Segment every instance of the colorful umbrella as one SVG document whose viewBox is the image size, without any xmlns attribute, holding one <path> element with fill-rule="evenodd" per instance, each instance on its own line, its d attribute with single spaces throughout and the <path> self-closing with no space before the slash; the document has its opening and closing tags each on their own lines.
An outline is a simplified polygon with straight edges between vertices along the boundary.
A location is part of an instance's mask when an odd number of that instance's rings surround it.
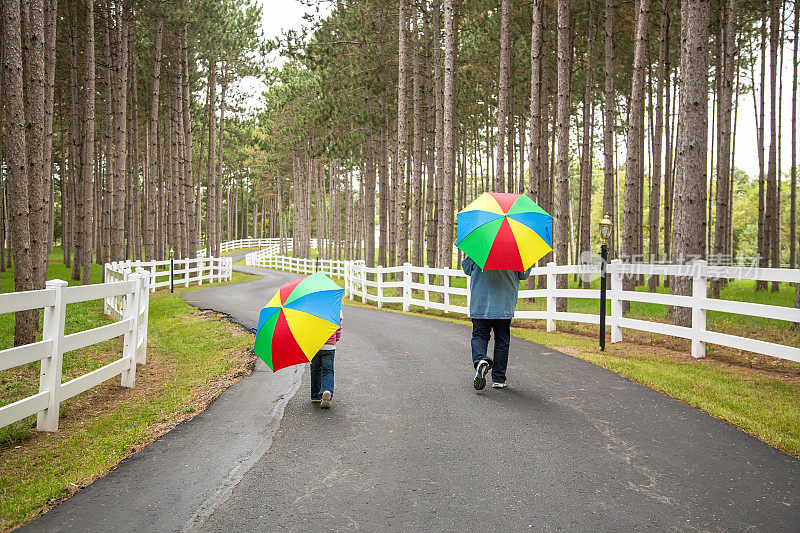
<svg viewBox="0 0 800 533">
<path fill-rule="evenodd" d="M 309 362 L 326 341 L 340 326 L 342 299 L 344 290 L 320 271 L 310 276 L 283 285 L 260 312 L 259 323 L 255 341 L 254 352 L 274 371 L 293 365 Z"/>
<path fill-rule="evenodd" d="M 456 245 L 460 249 L 484 270 L 501 270 L 524 271 L 545 255 L 552 250 L 552 217 L 527 196 L 509 193 L 484 193 L 457 214 L 457 236 Z"/>
</svg>

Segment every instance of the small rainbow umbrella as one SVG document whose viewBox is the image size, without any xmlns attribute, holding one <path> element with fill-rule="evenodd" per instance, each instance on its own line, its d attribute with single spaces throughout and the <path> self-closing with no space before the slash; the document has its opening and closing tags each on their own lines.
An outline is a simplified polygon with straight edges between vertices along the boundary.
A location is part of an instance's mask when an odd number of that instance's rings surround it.
<svg viewBox="0 0 800 533">
<path fill-rule="evenodd" d="M 502 270 L 523 271 L 530 267 L 539 259 L 552 250 L 552 216 L 547 213 L 526 195 L 507 193 L 484 193 L 457 214 L 457 232 L 456 245 L 479 266 L 484 270 Z"/>
<path fill-rule="evenodd" d="M 254 351 L 274 372 L 289 366 L 309 362 L 326 341 L 340 326 L 342 299 L 344 290 L 320 271 L 312 275 L 283 285 L 261 311 L 256 336 Z"/>
</svg>

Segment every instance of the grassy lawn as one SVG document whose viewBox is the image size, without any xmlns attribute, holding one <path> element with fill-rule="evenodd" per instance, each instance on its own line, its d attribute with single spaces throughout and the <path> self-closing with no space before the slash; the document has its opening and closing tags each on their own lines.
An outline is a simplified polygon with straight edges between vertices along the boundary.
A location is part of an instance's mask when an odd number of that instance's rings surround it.
<svg viewBox="0 0 800 533">
<path fill-rule="evenodd" d="M 0 531 L 28 522 L 45 507 L 66 497 L 105 473 L 120 461 L 184 420 L 193 417 L 229 385 L 250 371 L 254 359 L 251 353 L 252 335 L 212 313 L 198 311 L 179 298 L 182 293 L 194 289 L 177 288 L 173 295 L 166 290 L 151 294 L 147 364 L 138 366 L 135 389 L 120 388 L 119 376 L 62 403 L 59 432 L 53 434 L 34 432 L 35 416 L 0 430 Z M 120 338 L 87 348 L 64 356 L 64 382 L 120 357 L 122 346 Z M 0 406 L 15 401 L 38 390 L 38 362 L 0 373 Z M 109 323 L 102 313 L 102 301 L 69 306 L 67 332 L 78 331 Z M 0 315 L 0 347 L 9 347 L 13 341 L 13 315 Z M 68 271 L 55 260 L 50 267 L 50 277 L 68 278 Z M 253 278 L 235 272 L 231 283 Z M 93 265 L 93 280 L 95 271 L 99 276 L 100 268 Z M 8 292 L 4 275 L 3 291 Z"/>
</svg>

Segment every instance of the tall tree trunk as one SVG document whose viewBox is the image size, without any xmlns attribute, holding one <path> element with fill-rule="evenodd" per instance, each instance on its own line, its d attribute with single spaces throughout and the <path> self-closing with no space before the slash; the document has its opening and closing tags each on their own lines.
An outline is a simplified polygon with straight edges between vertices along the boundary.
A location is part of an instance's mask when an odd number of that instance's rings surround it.
<svg viewBox="0 0 800 533">
<path fill-rule="evenodd" d="M 127 144 L 127 122 L 126 118 L 127 88 L 127 17 L 124 12 L 123 5 L 114 6 L 116 21 L 116 46 L 114 108 L 114 171 L 112 193 L 111 242 L 111 261 L 118 261 L 124 259 L 124 217 L 126 174 Z"/>
<path fill-rule="evenodd" d="M 415 265 L 421 266 L 423 263 L 424 241 L 421 237 L 424 226 L 424 213 L 422 197 L 423 132 L 422 127 L 423 111 L 421 99 L 420 62 L 420 50 L 422 43 L 419 36 L 417 2 L 412 4 L 412 83 L 413 105 L 413 133 L 412 186 L 411 219 L 411 231 L 413 242 L 411 262 Z M 367 202 L 370 197 L 369 187 L 367 187 Z"/>
<path fill-rule="evenodd" d="M 497 171 L 494 184 L 494 191 L 499 192 L 505 191 L 505 143 L 506 127 L 509 103 L 509 78 L 510 62 L 509 39 L 509 0 L 501 0 L 500 43 L 500 57 L 498 111 L 496 154 L 497 160 L 496 167 Z"/>
<path fill-rule="evenodd" d="M 195 257 L 198 246 L 198 240 L 195 198 L 195 180 L 193 176 L 192 150 L 191 115 L 191 101 L 188 54 L 188 32 L 187 23 L 183 23 L 181 31 L 182 98 L 182 105 L 184 134 L 184 166 L 185 170 L 184 183 L 184 192 L 187 214 L 188 257 Z"/>
<path fill-rule="evenodd" d="M 443 113 L 444 157 L 443 193 L 442 197 L 443 209 L 441 214 L 443 218 L 440 253 L 440 267 L 447 268 L 452 267 L 453 222 L 454 212 L 455 158 L 456 142 L 455 135 L 457 126 L 456 107 L 456 59 L 457 50 L 455 42 L 457 33 L 455 0 L 444 0 L 444 33 L 445 37 L 444 80 L 444 109 Z"/>
<path fill-rule="evenodd" d="M 406 145 L 407 139 L 406 127 L 407 81 L 407 22 L 408 16 L 406 11 L 408 0 L 400 0 L 398 24 L 398 53 L 397 118 L 397 140 L 394 164 L 395 208 L 398 218 L 397 224 L 399 232 L 397 243 L 398 263 L 402 264 L 408 260 L 408 233 L 405 223 L 404 211 L 406 207 L 404 195 L 405 165 L 407 149 Z"/>
<path fill-rule="evenodd" d="M 557 21 L 557 39 L 558 43 L 557 62 L 557 115 L 558 145 L 556 187 L 555 228 L 555 257 L 558 264 L 565 265 L 569 263 L 568 246 L 570 229 L 569 218 L 569 168 L 568 164 L 569 150 L 570 88 L 570 50 L 571 46 L 570 31 L 570 19 L 569 2 L 565 0 L 558 0 Z M 558 275 L 556 288 L 567 288 L 567 275 Z M 557 302 L 557 311 L 566 311 L 566 299 L 560 297 Z"/>
<path fill-rule="evenodd" d="M 729 187 L 731 170 L 731 125 L 733 86 L 735 67 L 734 60 L 737 39 L 736 26 L 738 11 L 738 0 L 728 0 L 727 4 L 721 11 L 722 20 L 721 24 L 722 30 L 720 51 L 722 68 L 718 76 L 720 80 L 717 121 L 718 125 L 717 162 L 716 230 L 713 251 L 715 258 L 721 258 L 727 253 L 727 229 L 731 222 L 731 214 L 728 210 L 730 191 Z M 718 296 L 722 284 L 720 279 L 713 279 L 711 285 L 711 296 Z"/>
<path fill-rule="evenodd" d="M 669 18 L 668 4 L 667 0 L 662 0 L 662 4 L 659 39 L 659 52 L 657 78 L 655 118 L 655 125 L 652 143 L 652 169 L 650 185 L 649 210 L 649 254 L 653 261 L 658 261 L 659 257 L 661 186 L 661 158 L 662 140 L 664 129 L 664 85 L 667 81 L 667 69 Z M 649 290 L 654 293 L 658 286 L 659 277 L 651 275 L 648 280 Z"/>
<path fill-rule="evenodd" d="M 791 191 L 790 210 L 790 231 L 789 235 L 790 245 L 790 268 L 797 268 L 798 264 L 797 257 L 797 242 L 798 238 L 797 227 L 797 118 L 798 61 L 798 43 L 800 40 L 798 37 L 798 29 L 800 29 L 800 2 L 796 1 L 794 7 L 794 26 L 795 36 L 793 46 L 793 73 L 791 113 L 791 152 L 790 187 Z M 798 290 L 798 296 L 800 296 L 800 284 L 797 284 Z"/>
<path fill-rule="evenodd" d="M 438 49 L 441 35 L 432 31 L 431 27 L 434 18 L 438 18 L 438 7 L 434 6 L 437 11 L 431 15 L 426 13 L 424 24 L 424 58 L 426 110 L 426 131 L 425 135 L 426 147 L 426 169 L 427 191 L 426 195 L 427 209 L 427 232 L 425 242 L 426 264 L 431 267 L 435 267 L 437 256 L 437 232 L 436 215 L 438 199 L 435 195 L 436 159 L 436 117 L 434 75 L 433 69 L 438 69 L 438 65 L 434 64 L 432 55 L 434 45 Z M 424 4 L 427 8 L 427 0 Z"/>
<path fill-rule="evenodd" d="M 683 0 L 681 10 L 681 66 L 680 111 L 681 123 L 679 158 L 680 169 L 676 181 L 676 198 L 674 246 L 674 259 L 679 263 L 684 263 L 696 257 L 701 257 L 705 249 L 705 207 L 707 159 L 708 103 L 708 44 L 709 4 L 702 0 Z M 691 294 L 691 277 L 677 277 L 671 285 L 671 294 Z M 691 310 L 684 307 L 675 308 L 673 314 L 674 324 L 686 326 L 691 324 Z"/>
<path fill-rule="evenodd" d="M 156 178 L 158 174 L 157 165 L 157 144 L 156 135 L 159 125 L 159 102 L 161 57 L 163 33 L 163 18 L 159 17 L 156 22 L 156 28 L 154 48 L 154 68 L 149 127 L 149 141 L 148 152 L 149 168 L 146 178 L 146 213 L 144 219 L 146 224 L 145 231 L 145 255 L 148 260 L 156 259 L 155 241 L 156 201 Z"/>
<path fill-rule="evenodd" d="M 75 194 L 75 188 L 81 188 L 82 173 L 81 152 L 82 145 L 81 138 L 82 122 L 80 121 L 78 67 L 78 24 L 77 3 L 73 2 L 69 6 L 69 28 L 68 32 L 69 50 L 70 120 L 69 146 L 68 199 L 69 208 L 73 206 L 77 209 L 68 209 L 68 242 L 66 260 L 66 266 L 69 266 L 69 255 L 74 251 L 74 259 L 72 263 L 71 280 L 80 280 L 81 268 L 81 263 L 85 256 L 82 251 L 82 233 L 83 229 L 80 223 L 80 218 L 86 214 L 83 208 L 83 194 Z"/>
<path fill-rule="evenodd" d="M 43 185 L 46 195 L 46 207 L 44 229 L 47 241 L 47 253 L 51 252 L 53 247 L 54 217 L 54 208 L 53 151 L 54 99 L 55 74 L 56 58 L 56 29 L 58 17 L 58 0 L 45 0 L 45 60 L 44 133 L 43 158 Z M 87 34 L 87 51 L 89 38 Z M 92 36 L 92 48 L 94 36 Z"/>
<path fill-rule="evenodd" d="M 615 92 L 614 88 L 615 66 L 615 57 L 616 49 L 614 39 L 614 28 L 616 11 L 615 0 L 605 0 L 605 40 L 604 51 L 605 63 L 604 94 L 604 131 L 603 135 L 604 155 L 603 215 L 608 215 L 616 224 L 615 209 L 614 184 L 615 180 L 614 155 Z M 616 244 L 613 232 L 608 246 L 611 257 L 615 256 Z"/>
<path fill-rule="evenodd" d="M 33 274 L 33 261 L 31 247 L 27 152 L 26 147 L 25 106 L 23 86 L 22 46 L 20 12 L 20 2 L 16 0 L 4 0 L 2 4 L 3 24 L 3 90 L 6 101 L 6 152 L 9 162 L 7 170 L 8 200 L 11 243 L 14 262 L 14 283 L 15 291 L 23 291 L 35 289 L 36 283 Z M 15 314 L 14 344 L 17 346 L 34 342 L 37 326 L 36 318 L 38 313 L 27 311 Z"/>
<path fill-rule="evenodd" d="M 580 171 L 579 242 L 577 253 L 590 250 L 591 246 L 590 236 L 592 176 L 592 166 L 594 107 L 593 96 L 594 86 L 594 51 L 597 20 L 594 2 L 590 2 L 590 11 L 586 61 L 585 88 L 583 106 L 584 115 L 583 132 L 583 144 Z M 589 288 L 588 280 L 583 282 L 584 287 Z"/>
<path fill-rule="evenodd" d="M 220 256 L 220 245 L 222 241 L 222 186 L 223 164 L 223 147 L 225 127 L 224 122 L 226 99 L 227 91 L 229 80 L 229 64 L 223 62 L 222 83 L 220 98 L 219 146 L 218 164 L 219 172 L 216 179 L 216 183 L 215 187 L 216 191 L 215 216 L 216 225 L 215 234 L 215 256 Z"/>
<path fill-rule="evenodd" d="M 541 110 L 542 65 L 543 23 L 543 0 L 533 0 L 533 14 L 531 40 L 531 83 L 529 116 L 530 114 L 528 160 L 528 173 L 529 177 L 528 192 L 532 199 L 541 205 L 540 191 L 539 184 L 542 172 L 542 122 L 547 122 L 546 118 L 542 121 Z M 534 289 L 536 284 L 536 277 L 529 277 L 526 281 L 526 289 Z"/>
<path fill-rule="evenodd" d="M 209 255 L 216 257 L 216 246 L 217 238 L 216 234 L 217 224 L 216 220 L 217 214 L 216 166 L 215 162 L 216 150 L 216 112 L 215 108 L 217 72 L 216 59 L 209 59 L 208 104 L 209 108 L 208 119 L 209 147 L 207 181 L 207 190 L 206 217 L 207 229 L 206 233 L 207 241 L 207 251 Z M 298 248 L 294 247 L 295 253 Z"/>
<path fill-rule="evenodd" d="M 638 250 L 638 242 L 641 225 L 640 197 L 643 189 L 644 125 L 644 72 L 648 42 L 648 25 L 650 0 L 638 0 L 635 30 L 634 57 L 630 106 L 624 194 L 624 209 L 621 250 L 622 259 L 630 262 Z M 623 284 L 624 290 L 633 290 L 636 284 L 635 276 L 626 276 Z M 626 310 L 630 303 L 625 302 Z"/>
<path fill-rule="evenodd" d="M 23 38 L 23 51 L 22 58 L 25 70 L 25 103 L 27 164 L 28 196 L 30 215 L 30 239 L 32 259 L 32 273 L 34 288 L 44 288 L 47 271 L 47 247 L 49 243 L 46 230 L 48 206 L 45 201 L 43 157 L 43 150 L 45 134 L 44 115 L 45 78 L 44 25 L 44 0 L 27 0 L 29 15 L 28 23 Z M 38 317 L 38 309 L 31 313 Z"/>
<path fill-rule="evenodd" d="M 766 236 L 765 223 L 765 174 L 764 147 L 765 143 L 764 136 L 765 82 L 766 62 L 766 33 L 768 4 L 765 0 L 761 5 L 762 12 L 760 37 L 761 42 L 760 49 L 760 80 L 759 101 L 756 107 L 757 136 L 759 171 L 759 197 L 757 246 L 758 266 L 763 267 L 767 266 L 769 251 L 769 242 Z M 756 290 L 767 290 L 767 282 L 759 280 L 756 284 Z M 755 88 L 754 90 L 754 105 L 755 103 Z"/>
<path fill-rule="evenodd" d="M 444 207 L 443 197 L 445 176 L 444 175 L 444 127 L 443 74 L 441 36 L 441 29 L 442 17 L 440 0 L 434 0 L 433 9 L 433 74 L 434 80 L 435 130 L 436 161 L 435 170 L 435 195 L 436 199 L 434 223 L 436 227 L 435 262 L 433 266 L 440 265 L 443 231 L 443 218 L 442 214 Z"/>
<path fill-rule="evenodd" d="M 777 164 L 777 125 L 776 106 L 777 100 L 778 50 L 780 25 L 778 4 L 780 0 L 770 0 L 769 6 L 770 10 L 770 139 L 767 178 L 766 203 L 764 213 L 764 231 L 765 247 L 768 252 L 766 259 L 770 261 L 772 268 L 780 268 L 779 207 Z M 778 290 L 778 282 L 773 282 L 772 289 L 774 293 Z"/>
<path fill-rule="evenodd" d="M 85 105 L 84 112 L 83 147 L 83 156 L 82 175 L 80 185 L 80 194 L 82 207 L 78 215 L 78 223 L 81 258 L 80 263 L 82 267 L 82 282 L 85 286 L 91 282 L 91 274 L 92 248 L 91 244 L 93 203 L 92 190 L 95 138 L 95 61 L 94 38 L 94 0 L 87 0 L 87 4 L 84 67 L 85 82 L 84 99 Z"/>
</svg>

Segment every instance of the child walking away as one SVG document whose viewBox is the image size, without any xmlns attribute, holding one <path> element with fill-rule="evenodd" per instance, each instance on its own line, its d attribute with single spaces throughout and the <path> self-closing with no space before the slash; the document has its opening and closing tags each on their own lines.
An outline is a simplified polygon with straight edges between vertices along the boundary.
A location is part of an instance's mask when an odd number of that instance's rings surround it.
<svg viewBox="0 0 800 533">
<path fill-rule="evenodd" d="M 492 388 L 504 388 L 506 384 L 506 376 L 510 339 L 510 326 L 516 307 L 520 281 L 527 279 L 530 273 L 530 268 L 525 271 L 492 270 L 484 271 L 468 256 L 462 262 L 463 271 L 470 277 L 471 300 L 470 305 L 470 317 L 473 323 L 473 330 L 471 342 L 473 364 L 475 371 L 473 382 L 475 390 L 484 389 L 486 382 L 486 374 L 491 370 Z M 493 359 L 488 357 L 488 346 L 492 330 L 494 334 L 494 342 Z"/>
<path fill-rule="evenodd" d="M 341 338 L 342 328 L 339 327 L 312 359 L 310 371 L 311 377 L 311 398 L 313 403 L 319 403 L 321 409 L 326 409 L 330 408 L 332 398 L 334 389 L 334 365 L 335 345 Z M 340 322 L 343 317 L 340 313 Z"/>
</svg>

